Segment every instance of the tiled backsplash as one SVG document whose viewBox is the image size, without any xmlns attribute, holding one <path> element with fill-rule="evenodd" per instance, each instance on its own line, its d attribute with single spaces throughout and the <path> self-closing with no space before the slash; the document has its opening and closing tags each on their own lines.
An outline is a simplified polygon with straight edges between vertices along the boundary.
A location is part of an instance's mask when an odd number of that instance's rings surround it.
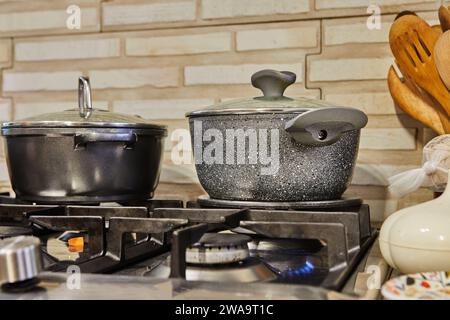
<svg viewBox="0 0 450 320">
<path fill-rule="evenodd" d="M 386 191 L 387 177 L 421 163 L 421 149 L 433 134 L 394 106 L 387 89 L 386 74 L 393 60 L 387 41 L 389 27 L 396 13 L 406 9 L 415 11 L 432 23 L 437 23 L 437 9 L 443 1 L 435 0 L 154 0 L 4 1 L 0 0 L 0 69 L 1 75 L 0 120 L 8 120 L 75 107 L 77 79 L 80 75 L 90 76 L 94 99 L 94 106 L 154 119 L 169 126 L 164 171 L 158 192 L 167 196 L 181 191 L 187 200 L 202 190 L 196 183 L 196 173 L 190 165 L 178 166 L 171 163 L 170 154 L 174 142 L 170 141 L 170 132 L 178 128 L 188 128 L 184 113 L 222 100 L 260 94 L 248 84 L 253 71 L 265 68 L 289 70 L 297 72 L 298 82 L 287 90 L 287 95 L 322 98 L 338 104 L 360 108 L 369 115 L 369 125 L 363 130 L 358 166 L 348 194 L 360 196 L 372 205 L 373 219 L 378 220 L 400 207 L 428 199 L 433 195 L 429 190 L 421 190 L 401 200 L 390 199 Z M 369 30 L 366 25 L 368 4 L 380 5 L 382 15 L 381 29 Z M 65 11 L 74 3 L 81 9 L 81 29 L 69 29 L 65 24 L 71 15 Z M 5 189 L 9 186 L 3 152 L 1 157 L 0 178 Z"/>
</svg>

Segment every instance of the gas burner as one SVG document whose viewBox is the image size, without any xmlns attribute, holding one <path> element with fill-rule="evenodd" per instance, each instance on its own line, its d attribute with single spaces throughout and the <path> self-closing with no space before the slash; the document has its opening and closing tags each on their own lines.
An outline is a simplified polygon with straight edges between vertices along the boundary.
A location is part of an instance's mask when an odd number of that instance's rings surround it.
<svg viewBox="0 0 450 320">
<path fill-rule="evenodd" d="M 239 201 L 231 200 L 213 199 L 206 195 L 203 195 L 198 197 L 197 201 L 200 207 L 221 208 L 243 208 L 262 209 L 285 210 L 320 210 L 348 208 L 352 208 L 360 206 L 363 201 L 359 198 L 348 198 L 344 197 L 340 199 L 336 200 L 312 201 L 279 202 L 249 201 Z"/>
<path fill-rule="evenodd" d="M 265 282 L 272 281 L 277 279 L 277 274 L 273 271 L 264 263 L 260 259 L 249 257 L 243 261 L 220 265 L 195 265 L 191 264 L 187 265 L 185 279 L 189 281 L 200 281 L 223 282 L 245 283 L 256 282 Z M 170 274 L 170 256 L 165 261 L 145 274 L 147 276 L 159 278 L 168 278 Z"/>
<path fill-rule="evenodd" d="M 251 241 L 250 237 L 244 235 L 234 234 L 212 233 L 205 233 L 199 241 L 187 249 L 186 254 L 186 262 L 192 264 L 205 264 L 209 265 L 216 264 L 227 264 L 242 261 L 249 257 L 249 251 L 247 243 Z"/>
<path fill-rule="evenodd" d="M 2 239 L 19 236 L 24 235 L 32 235 L 32 231 L 31 228 L 15 226 L 0 226 L 0 239 Z"/>
<path fill-rule="evenodd" d="M 241 282 L 239 283 L 272 281 L 277 279 L 277 273 L 259 258 L 250 256 L 249 249 L 249 244 L 253 239 L 246 235 L 230 233 L 206 233 L 198 241 L 186 249 L 186 261 L 185 278 L 189 281 Z M 166 278 L 170 276 L 171 270 L 171 257 L 169 256 L 164 262 L 158 265 L 145 275 L 149 276 Z"/>
<path fill-rule="evenodd" d="M 240 283 L 252 282 L 271 281 L 277 278 L 276 274 L 264 264 L 261 260 L 254 258 L 249 258 L 243 261 L 233 264 L 223 265 L 225 266 L 211 268 L 203 266 L 188 266 L 186 270 L 186 279 L 192 281 L 242 282 Z"/>
</svg>

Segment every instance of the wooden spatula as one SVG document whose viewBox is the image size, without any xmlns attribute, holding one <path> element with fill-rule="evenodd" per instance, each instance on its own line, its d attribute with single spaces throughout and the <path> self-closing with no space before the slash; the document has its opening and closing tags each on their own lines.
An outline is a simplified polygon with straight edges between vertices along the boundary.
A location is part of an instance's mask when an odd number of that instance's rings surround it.
<svg viewBox="0 0 450 320">
<path fill-rule="evenodd" d="M 435 63 L 441 79 L 448 89 L 450 89 L 450 30 L 444 33 L 444 34 L 440 36 L 435 46 L 434 57 Z"/>
<path fill-rule="evenodd" d="M 407 15 L 400 18 L 394 22 L 390 30 L 389 39 L 391 49 L 401 70 L 406 73 L 419 86 L 431 95 L 442 107 L 446 111 L 441 116 L 441 121 L 444 126 L 445 132 L 450 132 L 450 127 L 447 126 L 450 110 L 450 94 L 440 78 L 436 68 L 432 54 L 439 34 L 421 18 L 411 15 Z"/>
<path fill-rule="evenodd" d="M 439 9 L 439 18 L 441 25 L 442 31 L 445 32 L 449 30 L 450 30 L 450 12 L 448 8 L 444 6 L 441 6 Z"/>
<path fill-rule="evenodd" d="M 424 97 L 421 94 L 414 86 L 414 84 L 405 79 L 405 83 L 403 83 L 392 66 L 390 67 L 388 74 L 388 84 L 391 95 L 396 105 L 402 109 L 408 115 L 424 124 L 426 126 L 432 129 L 440 135 L 445 133 L 442 123 L 435 107 Z"/>
</svg>

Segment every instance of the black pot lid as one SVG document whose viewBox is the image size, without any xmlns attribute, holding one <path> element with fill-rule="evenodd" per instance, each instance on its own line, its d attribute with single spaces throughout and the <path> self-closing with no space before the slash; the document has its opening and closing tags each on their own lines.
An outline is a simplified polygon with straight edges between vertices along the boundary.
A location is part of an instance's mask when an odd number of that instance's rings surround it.
<svg viewBox="0 0 450 320">
<path fill-rule="evenodd" d="M 296 75 L 288 71 L 262 70 L 254 74 L 251 78 L 251 82 L 253 86 L 262 90 L 264 96 L 251 98 L 231 100 L 208 107 L 204 109 L 191 112 L 186 114 L 187 117 L 206 116 L 222 115 L 245 114 L 276 113 L 300 113 L 315 109 L 329 107 L 333 107 L 334 105 L 325 101 L 305 98 L 293 98 L 285 97 L 283 94 L 287 87 L 296 82 Z"/>
<path fill-rule="evenodd" d="M 11 122 L 6 122 L 2 124 L 2 129 L 9 128 L 134 128 L 160 130 L 166 133 L 166 126 L 156 124 L 137 116 L 115 113 L 106 110 L 96 109 L 92 108 L 90 87 L 88 78 L 79 77 L 79 108 L 58 112 L 44 114 L 28 118 Z"/>
<path fill-rule="evenodd" d="M 87 117 L 81 117 L 78 108 L 54 113 L 49 113 L 12 122 L 3 123 L 2 128 L 74 128 L 78 127 L 83 128 L 130 128 L 155 129 L 166 130 L 165 126 L 159 125 L 146 120 L 137 116 L 123 114 L 110 112 L 106 110 L 96 109 L 92 109 L 90 115 Z"/>
</svg>

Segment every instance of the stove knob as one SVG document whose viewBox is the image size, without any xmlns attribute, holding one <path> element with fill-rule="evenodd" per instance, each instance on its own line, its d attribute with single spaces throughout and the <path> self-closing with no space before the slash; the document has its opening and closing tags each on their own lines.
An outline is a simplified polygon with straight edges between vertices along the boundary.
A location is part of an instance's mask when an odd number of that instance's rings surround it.
<svg viewBox="0 0 450 320">
<path fill-rule="evenodd" d="M 40 241 L 38 238 L 30 236 L 20 236 L 16 237 L 8 238 L 0 240 L 0 285 L 18 283 L 34 279 L 37 277 L 42 268 L 42 261 L 40 245 Z"/>
</svg>

